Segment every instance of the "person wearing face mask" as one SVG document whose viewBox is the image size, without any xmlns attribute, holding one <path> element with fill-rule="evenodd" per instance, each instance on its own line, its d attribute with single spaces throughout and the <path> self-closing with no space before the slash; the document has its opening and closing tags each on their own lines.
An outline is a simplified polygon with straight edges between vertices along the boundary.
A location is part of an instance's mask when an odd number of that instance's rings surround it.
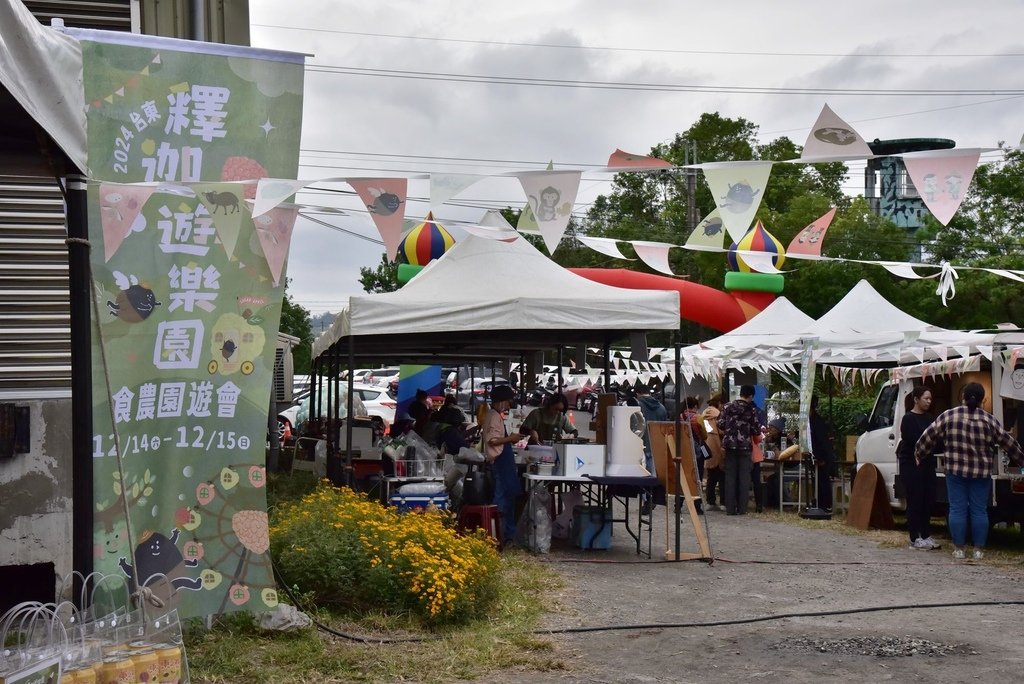
<svg viewBox="0 0 1024 684">
<path fill-rule="evenodd" d="M 932 401 L 932 392 L 927 386 L 919 385 L 907 397 L 908 409 L 901 421 L 900 430 L 901 439 L 898 448 L 898 461 L 900 480 L 905 491 L 907 524 L 911 548 L 919 550 L 939 549 L 940 545 L 932 538 L 930 530 L 930 519 L 936 491 L 936 460 L 934 455 L 929 454 L 918 464 L 914 454 L 916 443 L 935 418 L 929 411 Z"/>
<path fill-rule="evenodd" d="M 498 385 L 491 390 L 491 407 L 483 422 L 482 437 L 485 458 L 492 471 L 495 487 L 493 502 L 502 516 L 503 538 L 509 544 L 515 537 L 516 521 L 515 517 L 516 503 L 519 492 L 519 482 L 514 453 L 513 445 L 523 439 L 524 435 L 517 433 L 507 433 L 503 414 L 510 410 L 515 391 L 509 385 Z"/>
</svg>

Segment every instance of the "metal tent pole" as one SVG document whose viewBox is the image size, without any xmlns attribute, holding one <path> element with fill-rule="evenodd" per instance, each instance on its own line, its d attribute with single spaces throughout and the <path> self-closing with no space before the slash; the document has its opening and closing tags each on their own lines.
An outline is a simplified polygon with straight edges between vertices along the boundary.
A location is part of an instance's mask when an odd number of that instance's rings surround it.
<svg viewBox="0 0 1024 684">
<path fill-rule="evenodd" d="M 92 356 L 91 339 L 91 283 L 89 261 L 87 196 L 87 184 L 85 176 L 70 173 L 66 178 L 66 208 L 68 241 L 71 354 L 72 364 L 71 384 L 72 400 L 72 568 L 83 577 L 87 577 L 93 572 L 93 545 L 94 525 Z M 81 579 L 77 574 L 74 580 L 73 597 L 82 597 Z"/>
<path fill-rule="evenodd" d="M 675 501 L 675 561 L 680 560 L 681 546 L 681 515 L 683 499 L 681 480 L 682 476 L 681 458 L 682 452 L 681 446 L 682 432 L 681 414 L 680 410 L 681 392 L 680 382 L 681 372 L 680 353 L 681 349 L 678 332 L 673 332 L 673 344 L 675 355 L 674 367 L 675 379 L 674 385 L 675 399 L 675 452 L 676 456 L 675 463 L 676 472 Z"/>
</svg>

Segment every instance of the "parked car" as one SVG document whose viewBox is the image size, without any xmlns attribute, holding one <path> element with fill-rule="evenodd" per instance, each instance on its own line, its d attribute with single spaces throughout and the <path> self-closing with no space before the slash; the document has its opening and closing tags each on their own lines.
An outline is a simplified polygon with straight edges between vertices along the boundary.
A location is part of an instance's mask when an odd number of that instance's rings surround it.
<svg viewBox="0 0 1024 684">
<path fill-rule="evenodd" d="M 392 383 L 397 384 L 400 369 L 396 367 L 382 367 L 371 371 L 365 376 L 363 380 L 366 384 L 387 387 Z"/>
<path fill-rule="evenodd" d="M 383 432 L 386 433 L 394 422 L 397 404 L 395 396 L 389 389 L 377 386 L 354 383 L 353 387 L 356 394 L 362 401 L 367 413 L 371 419 L 379 419 L 383 424 Z"/>
<path fill-rule="evenodd" d="M 505 378 L 495 378 L 492 382 L 492 378 L 473 378 L 464 380 L 460 385 L 457 397 L 457 403 L 459 407 L 469 411 L 470 417 L 474 416 L 478 406 L 482 404 L 489 404 L 492 386 L 512 384 Z"/>
<path fill-rule="evenodd" d="M 294 436 L 300 433 L 309 417 L 311 393 L 307 393 L 303 398 L 297 400 L 291 407 L 278 413 L 277 419 L 278 423 L 279 436 L 284 434 L 286 426 Z M 374 417 L 368 411 L 360 395 L 360 389 L 363 385 L 356 385 L 356 393 L 353 398 L 354 415 L 358 418 L 363 417 Z M 348 404 L 347 391 L 348 385 L 345 381 L 340 383 L 339 416 L 342 420 L 346 417 Z M 327 390 L 325 385 L 320 385 L 320 405 L 321 417 L 326 415 Z M 383 422 L 386 413 L 378 409 L 374 414 Z M 364 386 L 378 392 L 380 388 Z M 391 421 L 393 422 L 394 409 L 391 408 Z"/>
</svg>

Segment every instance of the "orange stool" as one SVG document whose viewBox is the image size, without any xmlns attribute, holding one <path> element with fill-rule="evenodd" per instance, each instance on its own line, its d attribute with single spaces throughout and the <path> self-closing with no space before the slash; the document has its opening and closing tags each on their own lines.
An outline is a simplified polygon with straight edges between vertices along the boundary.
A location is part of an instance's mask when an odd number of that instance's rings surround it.
<svg viewBox="0 0 1024 684">
<path fill-rule="evenodd" d="M 477 529 L 482 529 L 501 546 L 502 540 L 502 516 L 496 505 L 466 505 L 461 508 L 457 522 L 457 529 L 461 531 Z"/>
</svg>

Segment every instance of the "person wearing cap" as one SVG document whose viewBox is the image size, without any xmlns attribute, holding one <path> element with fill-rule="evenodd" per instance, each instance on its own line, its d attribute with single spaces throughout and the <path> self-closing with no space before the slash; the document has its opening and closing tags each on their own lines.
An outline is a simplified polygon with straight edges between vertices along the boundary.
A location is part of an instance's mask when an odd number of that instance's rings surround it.
<svg viewBox="0 0 1024 684">
<path fill-rule="evenodd" d="M 523 439 L 524 435 L 517 433 L 508 433 L 505 426 L 504 413 L 510 409 L 515 394 L 510 385 L 498 385 L 490 392 L 491 406 L 483 422 L 482 437 L 485 458 L 492 470 L 495 485 L 494 502 L 503 518 L 502 530 L 504 543 L 510 543 L 515 537 L 516 522 L 515 518 L 516 502 L 519 492 L 519 481 L 515 461 L 513 445 Z"/>
</svg>

